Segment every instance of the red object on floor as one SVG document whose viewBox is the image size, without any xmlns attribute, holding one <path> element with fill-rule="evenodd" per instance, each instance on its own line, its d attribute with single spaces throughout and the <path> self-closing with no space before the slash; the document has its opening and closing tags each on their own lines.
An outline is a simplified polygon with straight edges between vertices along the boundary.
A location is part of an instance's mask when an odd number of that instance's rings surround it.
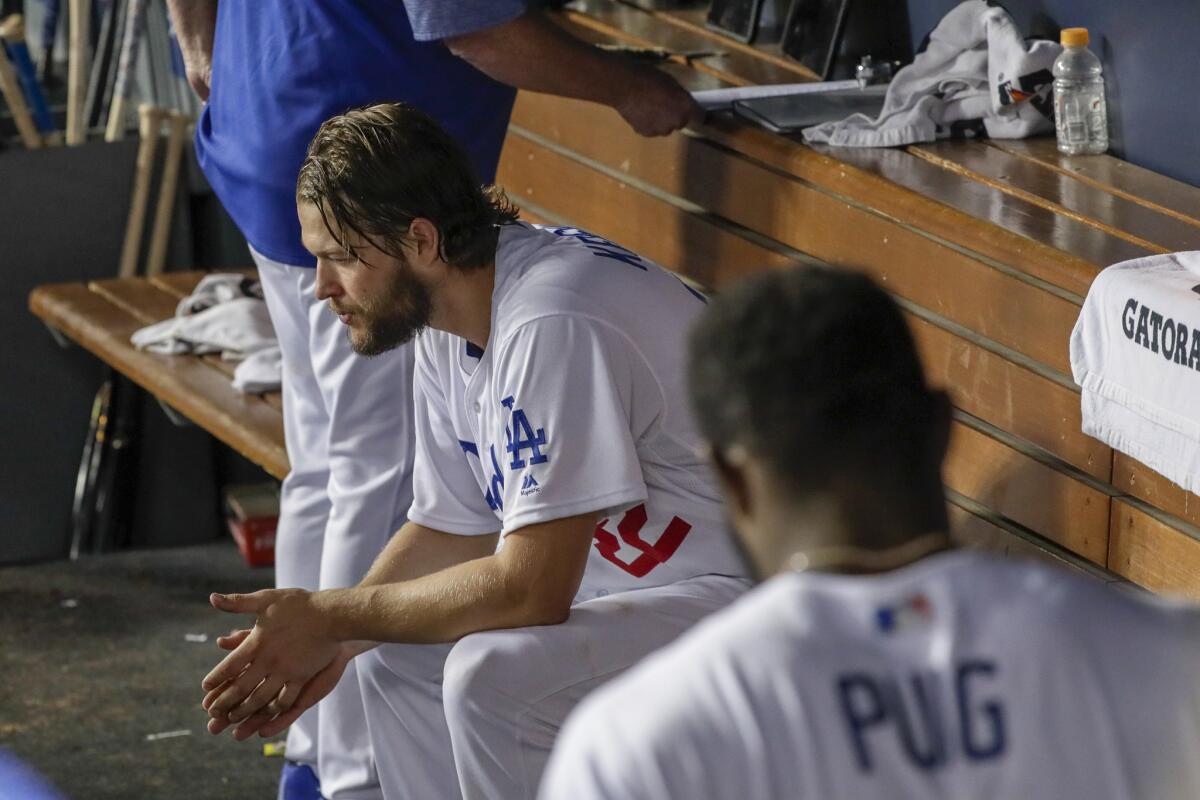
<svg viewBox="0 0 1200 800">
<path fill-rule="evenodd" d="M 254 567 L 274 565 L 274 548 L 277 517 L 260 517 L 243 520 L 231 518 L 227 519 L 228 526 L 242 556 L 249 566 Z"/>
</svg>

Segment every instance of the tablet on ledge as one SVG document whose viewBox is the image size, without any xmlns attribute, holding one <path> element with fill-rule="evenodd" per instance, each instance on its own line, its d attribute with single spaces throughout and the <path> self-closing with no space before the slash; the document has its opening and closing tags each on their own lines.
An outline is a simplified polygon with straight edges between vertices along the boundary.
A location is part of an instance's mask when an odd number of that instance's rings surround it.
<svg viewBox="0 0 1200 800">
<path fill-rule="evenodd" d="M 879 85 L 857 89 L 768 97 L 735 101 L 732 106 L 735 113 L 772 131 L 780 133 L 790 133 L 821 123 L 841 120 L 855 113 L 862 113 L 874 119 L 881 113 L 888 85 Z"/>
</svg>

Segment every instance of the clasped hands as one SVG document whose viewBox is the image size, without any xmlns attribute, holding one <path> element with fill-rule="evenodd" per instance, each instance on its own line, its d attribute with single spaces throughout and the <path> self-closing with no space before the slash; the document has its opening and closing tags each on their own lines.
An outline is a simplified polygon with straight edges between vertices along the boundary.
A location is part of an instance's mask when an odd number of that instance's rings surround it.
<svg viewBox="0 0 1200 800">
<path fill-rule="evenodd" d="M 274 589 L 245 594 L 211 595 L 209 600 L 216 609 L 231 613 L 252 613 L 257 616 L 253 628 L 236 631 L 217 640 L 219 647 L 231 651 L 201 682 L 206 693 L 202 705 L 210 716 L 208 731 L 215 736 L 234 724 L 233 738 L 243 740 L 257 732 L 262 737 L 276 736 L 335 687 L 350 659 L 366 648 L 340 642 L 330 634 L 316 602 L 318 594 L 297 589 Z"/>
</svg>

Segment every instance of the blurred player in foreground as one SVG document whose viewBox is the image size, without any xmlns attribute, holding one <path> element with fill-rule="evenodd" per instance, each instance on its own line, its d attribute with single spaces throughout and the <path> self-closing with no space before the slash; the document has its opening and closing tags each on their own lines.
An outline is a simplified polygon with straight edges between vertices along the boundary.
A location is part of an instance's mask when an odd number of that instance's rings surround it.
<svg viewBox="0 0 1200 800">
<path fill-rule="evenodd" d="M 814 268 L 763 276 L 716 299 L 692 335 L 689 390 L 723 484 L 735 526 L 752 566 L 769 581 L 587 699 L 565 725 L 541 789 L 544 800 L 700 798 L 1183 798 L 1200 796 L 1200 613 L 1151 596 L 1127 593 L 1055 566 L 951 549 L 940 472 L 948 438 L 950 409 L 945 395 L 926 386 L 910 334 L 896 305 L 866 277 Z"/>
</svg>

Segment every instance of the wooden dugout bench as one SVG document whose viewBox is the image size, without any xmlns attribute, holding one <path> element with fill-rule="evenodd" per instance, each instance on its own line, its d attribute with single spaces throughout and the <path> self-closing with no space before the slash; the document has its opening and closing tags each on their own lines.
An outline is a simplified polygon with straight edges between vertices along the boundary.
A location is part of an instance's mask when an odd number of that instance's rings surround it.
<svg viewBox="0 0 1200 800">
<path fill-rule="evenodd" d="M 1067 341 L 1093 276 L 1108 264 L 1154 253 L 1200 248 L 1200 190 L 1108 156 L 1060 157 L 1051 138 L 1016 141 L 955 141 L 884 150 L 810 147 L 719 114 L 697 129 L 660 139 L 641 139 L 609 108 L 523 92 L 516 103 L 498 179 L 525 214 L 558 224 L 577 225 L 619 242 L 714 290 L 756 271 L 809 261 L 866 271 L 893 293 L 907 315 L 931 380 L 948 388 L 956 407 L 953 438 L 945 473 L 953 520 L 963 541 L 1006 551 L 1049 553 L 1108 578 L 1200 598 L 1200 499 L 1080 431 L 1080 395 L 1070 376 Z M 572 32 L 593 42 L 679 51 L 716 51 L 721 55 L 666 67 L 689 89 L 812 80 L 804 68 L 767 48 L 752 48 L 705 29 L 702 11 L 647 11 L 610 0 L 578 0 L 558 18 Z"/>
<path fill-rule="evenodd" d="M 954 525 L 963 542 L 1004 551 L 1052 555 L 1102 577 L 1200 597 L 1200 499 L 1080 431 L 1080 396 L 1069 375 L 1067 340 L 1091 280 L 1105 265 L 1150 253 L 1200 248 L 1200 191 L 1108 156 L 1069 159 L 1059 156 L 1052 140 L 951 142 L 872 150 L 813 148 L 718 115 L 697 129 L 659 139 L 640 139 L 609 108 L 522 92 L 514 111 L 498 179 L 532 221 L 577 225 L 613 239 L 714 290 L 756 271 L 812 261 L 869 272 L 894 294 L 908 316 L 932 381 L 948 387 L 957 409 L 945 477 Z M 173 314 L 175 303 L 200 278 L 198 273 L 175 273 L 156 278 L 41 287 L 29 298 L 33 312 L 276 477 L 286 475 L 279 396 L 245 397 L 231 388 L 229 366 L 212 357 L 167 357 L 137 352 L 127 342 L 133 329 Z M 815 79 L 803 67 L 768 50 L 752 48 L 706 31 L 699 11 L 648 12 L 610 0 L 581 0 L 557 19 L 586 41 L 682 51 L 715 50 L 721 55 L 666 68 L 691 89 Z"/>
<path fill-rule="evenodd" d="M 219 354 L 200 357 L 189 355 L 168 356 L 136 350 L 129 338 L 139 328 L 173 316 L 179 300 L 190 293 L 204 272 L 179 272 L 148 278 L 115 279 L 41 286 L 32 292 L 29 299 L 30 309 L 55 330 L 79 344 L 158 399 L 167 408 L 204 429 L 279 480 L 289 472 L 282 425 L 282 400 L 279 392 L 246 396 L 232 387 L 233 364 L 221 361 Z"/>
</svg>

